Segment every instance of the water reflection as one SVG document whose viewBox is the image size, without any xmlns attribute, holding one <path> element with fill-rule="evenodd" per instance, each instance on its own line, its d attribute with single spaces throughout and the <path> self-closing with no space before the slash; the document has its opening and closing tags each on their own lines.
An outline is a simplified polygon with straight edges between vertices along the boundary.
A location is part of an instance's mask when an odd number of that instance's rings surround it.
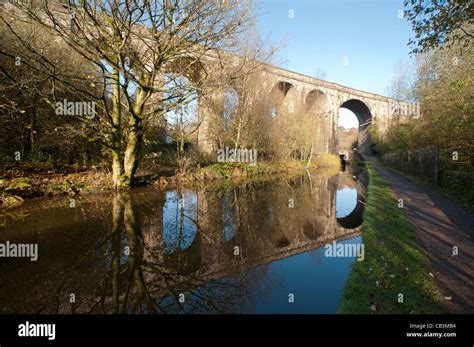
<svg viewBox="0 0 474 347">
<path fill-rule="evenodd" d="M 175 190 L 177 191 L 167 191 L 163 211 L 163 231 L 164 253 L 171 253 L 187 249 L 195 239 L 197 231 L 197 226 L 195 222 L 197 219 L 197 195 L 190 191 Z"/>
<path fill-rule="evenodd" d="M 362 217 L 367 195 L 366 188 L 368 184 L 368 175 L 362 162 L 357 161 L 352 165 L 350 166 L 350 170 L 345 170 L 340 173 L 338 177 L 338 187 L 336 195 L 336 215 L 338 224 L 342 227 L 348 229 L 352 229 L 360 227 L 363 221 Z M 357 159 L 356 155 L 353 159 Z"/>
<path fill-rule="evenodd" d="M 357 204 L 357 187 L 348 188 L 350 187 L 346 187 L 337 190 L 336 201 L 336 217 L 341 218 L 348 216 L 355 208 Z"/>
<path fill-rule="evenodd" d="M 133 191 L 108 195 L 84 196 L 77 203 L 77 208 L 70 208 L 62 199 L 38 200 L 1 214 L 0 242 L 39 242 L 39 260 L 35 264 L 25 259 L 0 259 L 0 313 L 332 313 L 336 309 L 354 258 L 326 258 L 322 246 L 335 240 L 356 243 L 362 242 L 359 225 L 353 221 L 361 203 L 357 202 L 353 210 L 340 218 L 336 215 L 336 191 L 347 177 L 326 177 L 310 174 L 290 180 L 284 179 L 223 188 L 162 190 L 151 188 L 141 188 Z M 365 188 L 359 174 L 346 170 L 358 191 L 357 200 L 365 199 Z M 289 294 L 294 296 L 294 302 L 289 303 Z"/>
</svg>

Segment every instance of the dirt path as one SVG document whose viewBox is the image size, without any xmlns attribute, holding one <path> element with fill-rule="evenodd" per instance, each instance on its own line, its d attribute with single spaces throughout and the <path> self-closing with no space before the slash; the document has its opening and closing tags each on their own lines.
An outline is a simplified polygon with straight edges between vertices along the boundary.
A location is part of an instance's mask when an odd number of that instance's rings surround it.
<svg viewBox="0 0 474 347">
<path fill-rule="evenodd" d="M 442 299 L 446 311 L 452 313 L 474 313 L 474 215 L 468 211 L 455 205 L 428 188 L 415 183 L 376 162 L 373 158 L 366 157 L 367 160 L 371 161 L 381 176 L 389 182 L 396 194 L 398 199 L 403 199 L 405 211 L 410 222 L 414 227 L 417 236 L 421 241 L 424 249 L 430 260 L 435 279 L 443 297 L 451 297 L 451 300 Z M 458 246 L 459 254 L 454 257 L 453 252 L 453 246 Z M 473 189 L 473 187 L 466 187 L 466 189 Z"/>
</svg>

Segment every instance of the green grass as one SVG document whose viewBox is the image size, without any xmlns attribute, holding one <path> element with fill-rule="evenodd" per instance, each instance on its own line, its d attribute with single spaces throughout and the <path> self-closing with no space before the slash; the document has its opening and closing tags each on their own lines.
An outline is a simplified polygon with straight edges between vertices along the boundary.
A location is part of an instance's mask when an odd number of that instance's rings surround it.
<svg viewBox="0 0 474 347">
<path fill-rule="evenodd" d="M 441 313 L 441 296 L 430 273 L 430 265 L 427 257 L 422 251 L 411 226 L 402 210 L 398 208 L 397 199 L 385 180 L 377 173 L 371 164 L 367 163 L 370 179 L 367 204 L 364 211 L 364 221 L 362 226 L 363 238 L 365 246 L 365 259 L 354 263 L 352 271 L 346 284 L 338 311 L 340 313 L 394 313 L 398 314 L 419 313 Z M 398 294 L 403 294 L 403 303 L 398 302 Z"/>
<path fill-rule="evenodd" d="M 306 163 L 299 161 L 291 161 L 287 162 L 260 162 L 254 166 L 247 163 L 215 163 L 200 169 L 200 170 L 197 174 L 193 174 L 193 178 L 200 180 L 206 177 L 211 177 L 223 179 L 227 179 L 235 177 L 248 177 L 260 175 L 269 175 L 299 172 L 304 172 L 305 170 Z"/>
</svg>

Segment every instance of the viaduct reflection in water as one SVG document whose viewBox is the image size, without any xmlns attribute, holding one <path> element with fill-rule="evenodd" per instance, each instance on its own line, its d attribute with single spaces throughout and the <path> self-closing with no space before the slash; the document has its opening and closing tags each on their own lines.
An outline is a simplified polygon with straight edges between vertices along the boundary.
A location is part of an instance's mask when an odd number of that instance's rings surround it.
<svg viewBox="0 0 474 347">
<path fill-rule="evenodd" d="M 336 212 L 338 224 L 344 228 L 349 229 L 358 228 L 362 223 L 362 218 L 364 207 L 366 203 L 368 180 L 369 178 L 364 166 L 361 163 L 357 162 L 349 168 L 351 170 L 345 170 L 338 175 L 338 196 L 341 191 L 349 195 L 349 198 L 345 197 L 341 197 L 344 203 L 351 205 L 350 212 L 340 214 Z"/>
<path fill-rule="evenodd" d="M 1 216 L 2 221 L 0 242 L 38 242 L 40 256 L 36 264 L 23 259 L 1 259 L 0 264 L 0 313 L 236 313 L 244 312 L 332 312 L 354 259 L 325 258 L 322 246 L 335 240 L 351 239 L 350 242 L 360 242 L 361 210 L 366 197 L 363 172 L 348 170 L 335 177 L 326 177 L 310 174 L 291 180 L 280 180 L 204 190 L 182 189 L 164 191 L 151 188 L 144 188 L 118 194 L 83 197 L 74 210 L 60 200 L 28 204 Z M 336 192 L 340 185 L 358 190 L 358 200 L 353 211 L 341 218 L 336 217 Z M 288 293 L 293 293 L 297 299 L 291 305 L 288 301 Z"/>
</svg>

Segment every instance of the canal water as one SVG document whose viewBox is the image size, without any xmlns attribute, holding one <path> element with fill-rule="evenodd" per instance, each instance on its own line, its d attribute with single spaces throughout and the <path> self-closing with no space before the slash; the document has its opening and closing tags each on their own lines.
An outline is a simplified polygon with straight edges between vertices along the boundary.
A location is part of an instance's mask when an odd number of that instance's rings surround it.
<svg viewBox="0 0 474 347">
<path fill-rule="evenodd" d="M 38 261 L 32 261 L 28 258 L 0 258 L 0 313 L 336 313 L 352 265 L 356 260 L 355 255 L 329 256 L 326 245 L 351 244 L 360 245 L 362 241 L 360 228 L 366 193 L 366 174 L 361 167 L 348 165 L 337 175 L 310 173 L 294 178 L 278 178 L 261 182 L 252 182 L 202 189 L 161 189 L 146 187 L 119 194 L 102 194 L 78 196 L 72 208 L 69 198 L 39 199 L 26 202 L 21 206 L 0 212 L 0 244 L 38 244 Z"/>
</svg>

